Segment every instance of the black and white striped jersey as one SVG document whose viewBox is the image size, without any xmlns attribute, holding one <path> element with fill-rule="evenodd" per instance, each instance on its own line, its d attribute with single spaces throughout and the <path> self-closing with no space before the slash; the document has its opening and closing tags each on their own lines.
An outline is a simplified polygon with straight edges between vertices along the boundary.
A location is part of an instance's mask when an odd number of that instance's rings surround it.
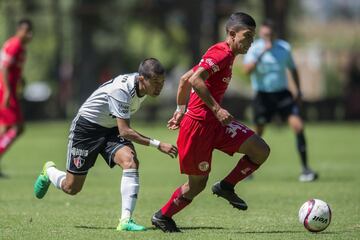
<svg viewBox="0 0 360 240">
<path fill-rule="evenodd" d="M 135 78 L 139 73 L 134 73 L 130 74 L 120 75 L 106 82 L 95 91 L 92 94 L 79 109 L 78 115 L 83 117 L 89 121 L 97 124 L 101 126 L 109 128 L 117 126 L 116 118 L 129 119 L 131 115 L 135 113 L 139 108 L 141 104 L 145 99 L 146 95 L 141 98 L 137 96 L 135 86 Z"/>
</svg>

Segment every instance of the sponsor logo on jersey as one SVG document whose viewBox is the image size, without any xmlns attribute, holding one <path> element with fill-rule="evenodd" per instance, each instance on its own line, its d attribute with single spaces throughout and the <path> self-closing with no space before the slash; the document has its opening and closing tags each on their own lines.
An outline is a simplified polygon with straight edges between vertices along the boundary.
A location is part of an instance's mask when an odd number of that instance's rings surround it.
<svg viewBox="0 0 360 240">
<path fill-rule="evenodd" d="M 200 162 L 198 166 L 199 170 L 204 172 L 208 170 L 209 168 L 209 163 L 205 161 L 201 161 L 203 162 Z"/>
<path fill-rule="evenodd" d="M 124 105 L 126 104 L 119 103 L 118 108 L 119 108 L 119 112 L 125 114 L 129 113 L 129 109 L 130 109 L 129 105 Z"/>
<path fill-rule="evenodd" d="M 207 59 L 201 61 L 205 61 L 205 63 L 209 65 L 214 73 L 219 72 L 217 71 L 221 71 L 220 70 L 219 66 L 214 63 L 212 59 L 207 58 Z"/>
<path fill-rule="evenodd" d="M 85 159 L 80 156 L 78 156 L 73 159 L 74 164 L 76 167 L 76 168 L 80 169 L 84 164 L 85 163 Z"/>
<path fill-rule="evenodd" d="M 78 156 L 87 157 L 88 155 L 88 150 L 79 149 L 74 147 L 71 149 L 71 154 L 74 156 Z"/>
</svg>

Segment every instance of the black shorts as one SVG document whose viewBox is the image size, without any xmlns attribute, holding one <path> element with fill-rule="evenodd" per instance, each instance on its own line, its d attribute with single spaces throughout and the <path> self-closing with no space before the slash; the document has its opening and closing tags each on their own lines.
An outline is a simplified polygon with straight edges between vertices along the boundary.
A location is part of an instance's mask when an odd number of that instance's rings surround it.
<svg viewBox="0 0 360 240">
<path fill-rule="evenodd" d="M 126 145 L 133 147 L 131 142 L 119 136 L 119 132 L 117 127 L 111 128 L 106 128 L 91 122 L 80 116 L 79 116 L 73 120 L 70 131 L 68 147 L 67 162 L 66 168 L 68 172 L 79 175 L 83 175 L 87 174 L 88 170 L 94 165 L 99 153 L 100 153 L 106 162 L 111 168 L 115 166 L 113 159 L 116 151 Z"/>
<path fill-rule="evenodd" d="M 270 122 L 273 116 L 278 114 L 284 122 L 290 115 L 299 115 L 299 109 L 293 98 L 292 94 L 287 89 L 282 91 L 269 93 L 265 92 L 257 92 L 256 96 L 253 102 L 254 122 L 258 125 L 262 125 Z"/>
</svg>

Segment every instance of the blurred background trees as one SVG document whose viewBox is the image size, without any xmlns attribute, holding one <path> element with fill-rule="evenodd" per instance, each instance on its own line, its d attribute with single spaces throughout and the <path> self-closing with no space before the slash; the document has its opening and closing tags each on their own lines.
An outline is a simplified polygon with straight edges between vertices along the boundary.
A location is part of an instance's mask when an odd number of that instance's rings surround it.
<svg viewBox="0 0 360 240">
<path fill-rule="evenodd" d="M 279 0 L 201 0 L 197 1 L 151 0 L 0 0 L 0 40 L 1 44 L 14 33 L 17 21 L 24 16 L 33 20 L 35 27 L 34 40 L 28 48 L 28 59 L 25 69 L 25 75 L 28 85 L 40 81 L 46 83 L 53 92 L 49 100 L 35 103 L 24 100 L 27 119 L 48 117 L 57 118 L 71 117 L 80 105 L 99 84 L 119 74 L 137 71 L 138 63 L 145 57 L 156 57 L 164 63 L 168 73 L 167 83 L 161 97 L 167 101 L 152 100 L 148 101 L 150 112 L 139 116 L 149 120 L 168 117 L 175 102 L 176 87 L 179 76 L 199 61 L 201 56 L 210 45 L 225 38 L 224 23 L 231 12 L 244 11 L 254 16 L 259 25 L 266 18 L 272 18 L 277 24 L 277 35 L 293 43 L 295 61 L 299 67 L 306 102 L 304 108 L 306 117 L 313 120 L 348 119 L 360 119 L 360 79 L 359 75 L 360 37 L 360 2 L 356 0 L 320 0 L 316 1 L 306 0 L 297 1 Z M 239 118 L 248 118 L 247 109 L 252 94 L 248 79 L 243 73 L 241 67 L 242 60 L 239 56 L 234 70 L 233 79 L 225 102 Z"/>
</svg>

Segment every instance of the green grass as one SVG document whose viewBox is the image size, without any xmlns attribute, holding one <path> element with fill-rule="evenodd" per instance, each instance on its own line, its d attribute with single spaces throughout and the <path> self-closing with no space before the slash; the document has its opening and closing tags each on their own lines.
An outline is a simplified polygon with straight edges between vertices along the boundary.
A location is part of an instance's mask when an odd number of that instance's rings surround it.
<svg viewBox="0 0 360 240">
<path fill-rule="evenodd" d="M 121 176 L 120 168 L 110 169 L 100 157 L 95 166 L 90 172 L 82 192 L 76 196 L 68 196 L 51 186 L 44 199 L 38 201 L 33 194 L 33 184 L 45 161 L 50 160 L 56 162 L 59 168 L 64 169 L 69 122 L 58 122 L 28 123 L 26 132 L 13 147 L 4 158 L 2 165 L 9 178 L 0 180 L 0 239 L 150 239 L 271 239 L 360 239 L 360 124 L 324 124 L 307 126 L 310 161 L 312 167 L 320 172 L 320 181 L 313 183 L 299 183 L 297 180 L 300 168 L 298 157 L 295 150 L 294 137 L 288 128 L 270 127 L 264 136 L 272 149 L 271 156 L 256 174 L 254 180 L 240 183 L 236 190 L 250 204 L 247 212 L 238 212 L 223 200 L 212 196 L 210 188 L 211 184 L 220 179 L 235 165 L 240 155 L 231 158 L 219 152 L 214 153 L 213 168 L 207 189 L 184 211 L 174 217 L 183 232 L 179 234 L 166 234 L 151 228 L 150 217 L 167 200 L 174 189 L 185 181 L 185 177 L 179 174 L 177 161 L 166 156 L 155 149 L 136 145 L 141 165 L 141 189 L 134 218 L 151 229 L 145 233 L 124 233 L 115 231 L 119 215 L 120 203 L 119 185 Z M 322 233 L 316 234 L 308 233 L 298 221 L 297 214 L 302 203 L 311 198 L 317 198 L 327 201 L 333 210 L 333 219 L 331 225 Z M 158 125 L 135 125 L 136 129 L 145 134 L 163 140 L 175 142 L 177 132 L 170 132 Z"/>
</svg>

